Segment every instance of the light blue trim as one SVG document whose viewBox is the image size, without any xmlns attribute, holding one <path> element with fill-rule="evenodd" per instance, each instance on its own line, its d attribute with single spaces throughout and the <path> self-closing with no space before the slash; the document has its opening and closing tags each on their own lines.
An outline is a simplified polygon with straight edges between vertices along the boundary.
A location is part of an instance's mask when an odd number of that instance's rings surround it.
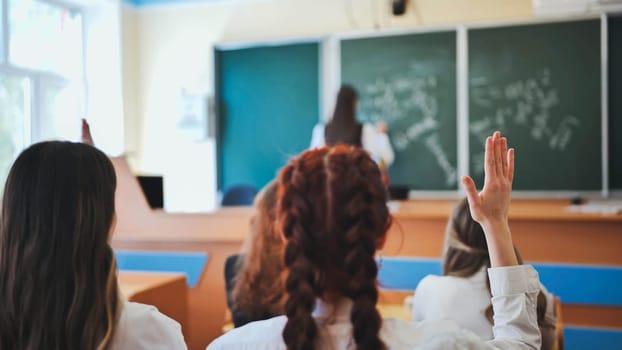
<svg viewBox="0 0 622 350">
<path fill-rule="evenodd" d="M 381 264 L 378 277 L 380 288 L 386 289 L 403 290 L 415 290 L 420 280 L 429 274 L 440 275 L 442 272 L 442 266 L 440 260 L 428 259 L 396 258 L 384 258 Z"/>
<path fill-rule="evenodd" d="M 609 306 L 622 307 L 622 267 L 555 264 L 532 264 L 539 273 L 542 284 L 552 293 L 560 297 L 563 303 L 569 304 Z M 381 288 L 397 290 L 414 290 L 421 279 L 429 274 L 441 275 L 442 271 L 441 261 L 434 259 L 400 258 L 384 258 L 379 274 L 379 279 Z"/>
<path fill-rule="evenodd" d="M 181 273 L 186 276 L 188 286 L 192 288 L 198 284 L 208 259 L 208 253 L 190 252 L 177 252 L 127 251 L 117 250 L 115 253 L 119 270 L 132 271 L 164 272 Z"/>
<path fill-rule="evenodd" d="M 618 267 L 579 265 L 571 265 L 541 264 L 532 264 L 538 272 L 543 285 L 553 293 L 559 296 L 563 303 L 574 304 L 581 304 L 622 307 L 622 268 Z"/>
<path fill-rule="evenodd" d="M 614 350 L 622 350 L 622 330 L 592 328 L 586 327 L 564 327 L 564 349 L 569 350 L 601 349 Z"/>
</svg>

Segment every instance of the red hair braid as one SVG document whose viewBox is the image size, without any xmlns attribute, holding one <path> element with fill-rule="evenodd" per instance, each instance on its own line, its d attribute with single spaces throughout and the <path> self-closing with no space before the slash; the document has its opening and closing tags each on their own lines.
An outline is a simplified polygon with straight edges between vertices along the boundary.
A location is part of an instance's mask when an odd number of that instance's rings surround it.
<svg viewBox="0 0 622 350">
<path fill-rule="evenodd" d="M 281 172 L 280 179 L 278 214 L 283 235 L 287 240 L 285 262 L 288 272 L 286 286 L 288 297 L 286 304 L 287 324 L 283 332 L 283 337 L 288 349 L 312 349 L 317 332 L 317 327 L 311 315 L 315 298 L 334 295 L 351 299 L 353 303 L 350 317 L 353 327 L 353 337 L 359 349 L 384 349 L 385 345 L 379 337 L 382 320 L 376 308 L 378 293 L 376 279 L 378 271 L 374 257 L 376 248 L 384 239 L 391 220 L 386 204 L 387 196 L 378 167 L 363 149 L 344 146 L 338 146 L 331 149 L 326 148 L 306 152 L 294 160 Z"/>
</svg>

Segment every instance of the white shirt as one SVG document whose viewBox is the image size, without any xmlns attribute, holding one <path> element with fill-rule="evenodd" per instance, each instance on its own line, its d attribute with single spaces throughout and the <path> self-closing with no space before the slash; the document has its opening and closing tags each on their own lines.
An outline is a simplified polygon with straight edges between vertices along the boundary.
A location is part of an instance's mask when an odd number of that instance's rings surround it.
<svg viewBox="0 0 622 350">
<path fill-rule="evenodd" d="M 459 327 L 470 330 L 484 340 L 494 339 L 493 327 L 486 316 L 485 311 L 491 303 L 490 293 L 486 284 L 486 271 L 483 267 L 480 271 L 469 277 L 441 276 L 429 275 L 422 279 L 417 286 L 413 300 L 413 317 L 414 321 L 433 320 L 452 320 L 457 323 Z M 546 316 L 549 322 L 555 324 L 553 297 L 541 284 L 540 286 L 547 298 L 547 305 Z"/>
<path fill-rule="evenodd" d="M 159 312 L 154 306 L 125 301 L 123 307 L 111 349 L 116 350 L 182 350 L 187 349 L 181 329 L 181 326 L 175 321 Z"/>
<path fill-rule="evenodd" d="M 413 302 L 413 317 L 414 321 L 431 320 L 443 320 L 450 319 L 454 321 L 462 328 L 471 330 L 483 339 L 493 339 L 492 326 L 484 314 L 491 301 L 486 282 L 485 268 L 470 277 L 439 276 L 429 275 L 422 279 L 417 286 Z"/>
<path fill-rule="evenodd" d="M 488 349 L 538 349 L 540 345 L 540 334 L 536 320 L 536 299 L 539 288 L 538 274 L 530 265 L 507 267 L 488 269 L 491 283 L 492 301 L 495 312 L 495 339 L 485 342 L 472 332 L 460 329 L 456 323 L 451 321 L 426 321 L 417 323 L 395 319 L 383 319 L 380 336 L 390 350 L 423 349 L 461 349 L 465 350 Z M 287 321 L 284 315 L 267 320 L 250 323 L 227 333 L 217 339 L 208 346 L 208 350 L 232 349 L 237 350 L 254 349 L 259 350 L 286 349 L 282 339 L 282 330 Z M 355 348 L 350 320 L 351 301 L 345 301 L 339 304 L 331 322 L 327 323 L 327 316 L 333 314 L 331 307 L 318 300 L 313 316 L 319 327 L 318 349 L 350 350 Z"/>
<path fill-rule="evenodd" d="M 363 148 L 371 155 L 372 159 L 378 163 L 382 160 L 387 167 L 393 163 L 395 155 L 388 136 L 386 133 L 380 132 L 370 123 L 364 123 L 362 128 L 361 143 Z M 312 134 L 310 149 L 320 148 L 325 146 L 325 124 L 317 124 L 314 128 Z"/>
</svg>

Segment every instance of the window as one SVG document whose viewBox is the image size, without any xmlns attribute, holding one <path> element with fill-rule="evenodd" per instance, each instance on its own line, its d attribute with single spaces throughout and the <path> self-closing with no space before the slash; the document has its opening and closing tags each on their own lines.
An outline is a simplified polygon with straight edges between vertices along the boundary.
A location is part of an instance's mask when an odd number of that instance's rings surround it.
<svg viewBox="0 0 622 350">
<path fill-rule="evenodd" d="M 80 132 L 79 126 L 80 118 L 79 88 L 66 82 L 47 81 L 42 79 L 39 85 L 39 119 L 37 123 L 39 132 L 37 136 L 37 140 L 45 140 L 60 139 L 77 140 Z"/>
<path fill-rule="evenodd" d="M 33 0 L 9 0 L 9 26 L 8 31 L 9 45 L 8 50 L 10 63 L 18 67 L 53 73 L 66 78 L 79 78 L 82 73 L 82 21 L 79 13 L 45 3 Z"/>
<path fill-rule="evenodd" d="M 79 135 L 79 119 L 84 106 L 84 65 L 82 15 L 77 10 L 44 0 L 0 0 L 0 193 L 11 165 L 17 155 L 32 142 L 53 139 L 67 139 L 76 140 Z"/>
<path fill-rule="evenodd" d="M 28 140 L 27 131 L 25 133 L 27 116 L 30 112 L 30 91 L 29 80 L 25 78 L 13 77 L 0 73 L 0 181 L 2 181 L 0 188 L 3 188 L 5 179 L 11 166 L 13 161 L 17 155 L 25 146 Z"/>
</svg>

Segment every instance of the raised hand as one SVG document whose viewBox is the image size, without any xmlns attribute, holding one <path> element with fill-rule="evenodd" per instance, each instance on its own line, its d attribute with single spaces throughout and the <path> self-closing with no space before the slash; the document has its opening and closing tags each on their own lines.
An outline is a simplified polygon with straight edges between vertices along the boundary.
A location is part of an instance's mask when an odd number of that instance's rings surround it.
<svg viewBox="0 0 622 350">
<path fill-rule="evenodd" d="M 495 132 L 492 136 L 487 138 L 485 152 L 485 178 L 483 190 L 478 193 L 473 179 L 467 176 L 462 178 L 462 183 L 465 189 L 472 217 L 482 226 L 486 235 L 492 266 L 505 266 L 517 264 L 508 223 L 508 216 L 514 172 L 514 149 L 507 149 L 507 140 L 501 136 L 500 132 Z"/>
<path fill-rule="evenodd" d="M 94 144 L 90 130 L 90 127 L 86 119 L 82 119 L 82 123 L 81 140 L 82 143 L 94 146 Z"/>
</svg>

